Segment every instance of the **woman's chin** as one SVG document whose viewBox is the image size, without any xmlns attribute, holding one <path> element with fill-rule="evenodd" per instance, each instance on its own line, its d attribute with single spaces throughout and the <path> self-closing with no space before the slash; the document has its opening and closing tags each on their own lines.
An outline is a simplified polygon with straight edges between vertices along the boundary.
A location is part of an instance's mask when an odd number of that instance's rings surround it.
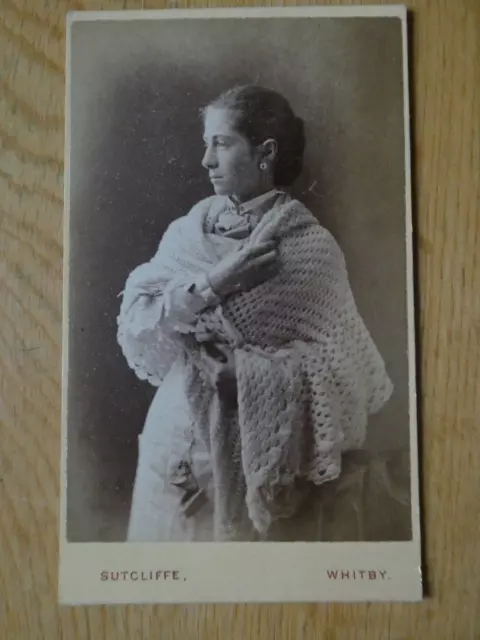
<svg viewBox="0 0 480 640">
<path fill-rule="evenodd" d="M 212 186 L 214 191 L 216 195 L 228 196 L 231 194 L 230 193 L 227 187 L 218 182 L 212 182 Z"/>
</svg>

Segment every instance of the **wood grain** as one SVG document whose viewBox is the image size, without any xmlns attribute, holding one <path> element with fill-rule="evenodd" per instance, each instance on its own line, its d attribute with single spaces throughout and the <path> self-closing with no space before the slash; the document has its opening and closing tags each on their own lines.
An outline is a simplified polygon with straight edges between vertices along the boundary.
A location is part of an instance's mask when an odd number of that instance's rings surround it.
<svg viewBox="0 0 480 640">
<path fill-rule="evenodd" d="M 0 522 L 0 637 L 8 639 L 192 638 L 361 639 L 480 639 L 479 500 L 480 466 L 474 458 L 480 446 L 480 396 L 478 378 L 480 330 L 479 208 L 480 174 L 480 3 L 476 0 L 418 0 L 407 3 L 413 11 L 414 111 L 418 294 L 421 384 L 425 544 L 430 596 L 421 605 L 266 605 L 58 608 L 57 601 L 57 548 L 59 473 L 63 129 L 64 103 L 64 26 L 66 10 L 202 6 L 198 3 L 100 0 L 70 2 L 63 0 L 2 0 L 0 16 L 0 268 L 1 286 L 0 359 L 0 415 L 1 425 L 0 478 L 1 515 Z M 243 2 L 246 7 L 261 3 Z"/>
</svg>

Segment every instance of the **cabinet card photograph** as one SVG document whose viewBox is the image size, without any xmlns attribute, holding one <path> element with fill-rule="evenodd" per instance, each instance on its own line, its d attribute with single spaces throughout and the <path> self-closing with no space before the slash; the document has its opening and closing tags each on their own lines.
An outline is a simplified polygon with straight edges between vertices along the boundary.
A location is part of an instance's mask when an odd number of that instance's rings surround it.
<svg viewBox="0 0 480 640">
<path fill-rule="evenodd" d="M 400 6 L 335 8 L 213 9 L 71 13 L 68 17 L 67 60 L 60 601 L 64 603 L 417 600 L 422 598 L 419 517 L 408 70 L 406 10 Z"/>
</svg>

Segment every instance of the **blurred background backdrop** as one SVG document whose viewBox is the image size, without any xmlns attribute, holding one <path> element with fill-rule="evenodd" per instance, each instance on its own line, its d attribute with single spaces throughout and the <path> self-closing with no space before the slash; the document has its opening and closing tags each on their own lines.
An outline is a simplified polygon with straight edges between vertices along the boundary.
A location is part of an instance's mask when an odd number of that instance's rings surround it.
<svg viewBox="0 0 480 640">
<path fill-rule="evenodd" d="M 68 422 L 68 483 L 67 534 L 70 541 L 107 541 L 124 540 L 137 457 L 137 442 L 154 389 L 130 372 L 116 342 L 117 298 L 131 269 L 152 256 L 167 225 L 212 191 L 201 163 L 203 147 L 199 109 L 224 89 L 238 83 L 258 83 L 282 92 L 306 123 L 307 141 L 304 172 L 293 192 L 337 238 L 345 254 L 356 302 L 387 364 L 396 392 L 382 413 L 371 419 L 368 444 L 371 452 L 405 451 L 409 441 L 408 381 L 406 302 L 404 138 L 401 25 L 398 19 L 281 19 L 84 22 L 73 25 L 71 47 L 70 295 Z M 408 510 L 384 515 L 398 532 L 398 519 L 408 517 Z"/>
</svg>

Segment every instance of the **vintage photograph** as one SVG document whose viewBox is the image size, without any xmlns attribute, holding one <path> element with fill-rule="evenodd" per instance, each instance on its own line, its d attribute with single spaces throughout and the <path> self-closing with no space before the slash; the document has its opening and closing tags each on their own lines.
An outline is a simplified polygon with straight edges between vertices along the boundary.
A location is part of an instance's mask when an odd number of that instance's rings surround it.
<svg viewBox="0 0 480 640">
<path fill-rule="evenodd" d="M 325 14 L 275 10 L 206 12 L 199 11 L 153 12 L 150 18 L 120 14 L 87 19 L 77 13 L 70 24 L 67 150 L 69 154 L 66 278 L 68 292 L 64 342 L 65 536 L 67 543 L 294 542 L 407 542 L 413 540 L 412 479 L 412 445 L 416 440 L 413 332 L 410 200 L 408 175 L 404 33 L 402 14 Z"/>
</svg>

